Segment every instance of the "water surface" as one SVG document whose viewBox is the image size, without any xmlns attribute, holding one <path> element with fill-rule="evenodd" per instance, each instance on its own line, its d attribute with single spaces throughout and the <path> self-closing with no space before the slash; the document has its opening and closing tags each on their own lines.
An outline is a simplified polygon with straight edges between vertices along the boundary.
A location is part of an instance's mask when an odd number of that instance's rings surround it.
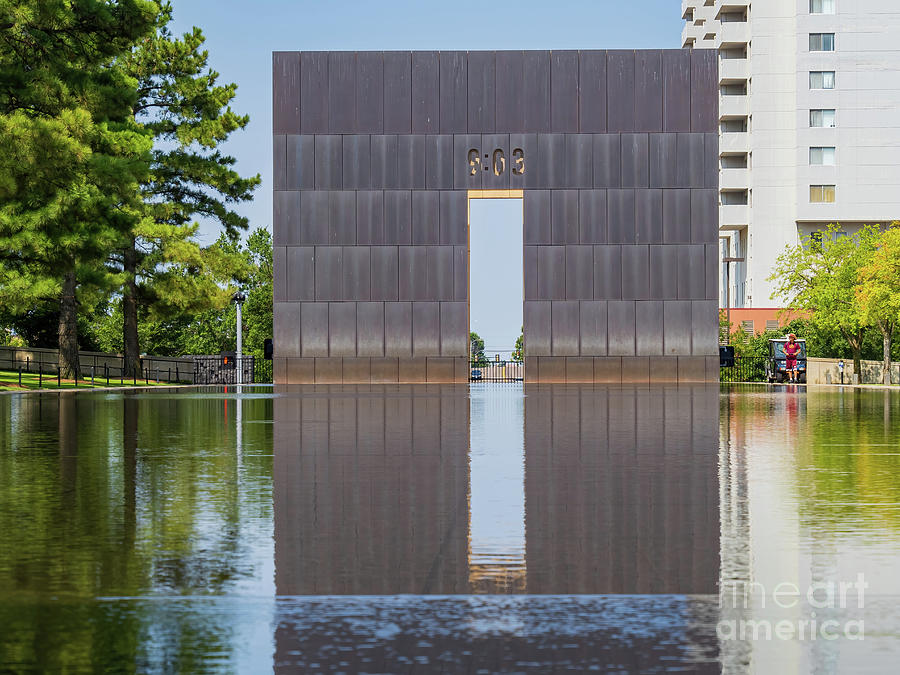
<svg viewBox="0 0 900 675">
<path fill-rule="evenodd" d="M 251 388 L 0 396 L 0 664 L 11 670 L 225 671 L 470 672 L 598 669 L 612 672 L 890 672 L 900 652 L 900 477 L 900 396 L 891 392 L 783 387 L 646 387 L 478 385 L 471 386 Z M 721 634 L 723 620 L 812 620 L 865 621 L 865 640 L 729 639 Z M 767 593 L 783 582 L 803 591 L 815 583 L 853 581 L 860 573 L 869 584 L 864 606 L 816 608 L 804 600 L 789 610 L 776 609 Z M 744 580 L 767 589 L 741 603 L 719 591 Z"/>
</svg>

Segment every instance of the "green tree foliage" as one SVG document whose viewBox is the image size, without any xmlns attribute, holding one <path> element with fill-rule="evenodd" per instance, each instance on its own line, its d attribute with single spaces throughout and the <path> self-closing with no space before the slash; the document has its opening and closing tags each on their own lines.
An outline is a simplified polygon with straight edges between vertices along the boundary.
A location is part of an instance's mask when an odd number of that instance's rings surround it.
<svg viewBox="0 0 900 675">
<path fill-rule="evenodd" d="M 768 278 L 777 284 L 772 297 L 780 299 L 793 309 L 810 310 L 812 323 L 822 331 L 836 330 L 844 337 L 853 354 L 855 372 L 861 372 L 862 350 L 867 329 L 857 299 L 857 290 L 860 285 L 859 270 L 866 264 L 873 252 L 878 235 L 878 228 L 866 226 L 855 237 L 837 236 L 840 226 L 830 225 L 827 229 L 802 238 L 799 244 L 789 247 L 777 258 L 774 273 Z"/>
<path fill-rule="evenodd" d="M 244 128 L 250 120 L 233 112 L 230 107 L 237 88 L 235 84 L 218 85 L 218 74 L 208 67 L 208 53 L 202 49 L 205 39 L 199 27 L 177 38 L 171 32 L 172 4 L 166 1 L 161 7 L 154 34 L 118 61 L 125 72 L 137 81 L 137 98 L 132 109 L 135 119 L 152 134 L 154 145 L 148 177 L 141 183 L 142 218 L 137 221 L 125 246 L 114 257 L 115 266 L 124 272 L 122 311 L 123 344 L 126 368 L 136 368 L 140 347 L 138 324 L 139 306 L 149 310 L 149 314 L 159 320 L 210 310 L 219 314 L 226 308 L 230 295 L 221 284 L 235 273 L 226 260 L 209 254 L 221 249 L 202 250 L 196 236 L 198 225 L 193 219 L 198 216 L 216 221 L 232 241 L 249 224 L 231 206 L 250 199 L 260 177 L 242 178 L 233 168 L 235 158 L 222 154 L 218 148 L 234 132 Z"/>
<path fill-rule="evenodd" d="M 485 344 L 483 339 L 475 332 L 470 332 L 470 359 L 475 364 L 482 364 L 486 363 L 485 351 Z"/>
<path fill-rule="evenodd" d="M 234 275 L 231 283 L 220 290 L 225 296 L 224 306 L 202 309 L 188 307 L 170 315 L 159 315 L 150 306 L 139 307 L 139 339 L 145 353 L 163 356 L 175 356 L 187 354 L 213 354 L 236 349 L 236 309 L 230 298 L 238 288 L 247 296 L 242 313 L 244 353 L 262 357 L 264 339 L 272 337 L 273 284 L 272 245 L 271 235 L 261 227 L 251 233 L 245 245 L 231 240 L 224 234 L 211 246 L 203 249 L 202 254 L 224 261 L 217 264 L 223 269 L 227 267 Z M 123 320 L 122 299 L 116 298 L 105 313 L 95 321 L 95 338 L 100 350 L 121 353 L 123 349 L 123 334 L 121 329 Z M 190 283 L 190 278 L 185 276 L 184 283 Z"/>
<path fill-rule="evenodd" d="M 152 139 L 133 122 L 134 82 L 121 68 L 109 66 L 111 59 L 124 53 L 151 30 L 158 9 L 155 3 L 137 0 L 0 0 L 0 148 L 0 288 L 8 310 L 23 311 L 54 297 L 59 305 L 58 337 L 62 375 L 69 378 L 78 376 L 78 304 L 91 289 L 109 286 L 115 281 L 103 263 L 109 250 L 119 245 L 137 217 L 137 183 L 144 178 Z"/>
<path fill-rule="evenodd" d="M 524 327 L 520 327 L 520 336 L 516 340 L 511 356 L 512 361 L 521 362 L 524 360 Z"/>
<path fill-rule="evenodd" d="M 881 334 L 883 342 L 883 384 L 891 384 L 892 343 L 894 333 L 900 319 L 900 223 L 895 223 L 892 227 L 882 232 L 876 242 L 876 248 L 865 265 L 858 270 L 859 283 L 855 289 L 863 324 L 877 326 Z"/>
</svg>

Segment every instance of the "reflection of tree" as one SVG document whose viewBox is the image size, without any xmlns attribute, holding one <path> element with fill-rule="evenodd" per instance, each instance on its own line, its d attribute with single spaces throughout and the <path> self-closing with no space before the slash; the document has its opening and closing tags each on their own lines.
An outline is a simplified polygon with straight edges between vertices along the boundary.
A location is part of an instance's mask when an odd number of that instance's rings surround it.
<svg viewBox="0 0 900 675">
<path fill-rule="evenodd" d="M 897 405 L 887 391 L 854 391 L 853 395 L 809 394 L 809 415 L 795 440 L 799 468 L 804 469 L 803 477 L 797 481 L 801 515 L 819 528 L 826 524 L 853 523 L 854 529 L 878 530 L 886 526 L 900 531 L 900 513 L 895 506 L 900 500 L 900 456 L 896 455 L 900 444 L 890 422 L 892 408 Z"/>
<path fill-rule="evenodd" d="M 126 611 L 92 599 L 101 596 L 137 596 L 149 594 L 215 594 L 231 591 L 239 582 L 259 575 L 248 547 L 255 545 L 253 528 L 271 522 L 272 425 L 251 423 L 244 427 L 244 445 L 248 450 L 238 473 L 234 444 L 234 419 L 225 417 L 225 401 L 220 398 L 54 394 L 5 397 L 0 401 L 0 529 L 5 535 L 0 551 L 0 625 L 10 628 L 0 640 L 0 663 L 34 664 L 37 670 L 59 671 L 120 663 L 129 668 L 147 661 L 151 650 L 166 656 L 159 669 L 189 670 L 202 669 L 190 656 L 208 649 L 227 655 L 232 648 L 228 633 L 217 621 L 172 620 L 171 611 L 155 603 L 125 603 Z M 271 420 L 271 400 L 245 400 L 244 420 Z M 151 628 L 158 619 L 175 623 L 165 629 Z"/>
</svg>

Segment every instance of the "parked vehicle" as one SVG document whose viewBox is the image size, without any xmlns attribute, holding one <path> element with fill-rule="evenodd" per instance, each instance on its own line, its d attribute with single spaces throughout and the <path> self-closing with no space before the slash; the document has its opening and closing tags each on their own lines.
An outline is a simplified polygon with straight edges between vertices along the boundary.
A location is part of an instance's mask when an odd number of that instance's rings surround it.
<svg viewBox="0 0 900 675">
<path fill-rule="evenodd" d="M 788 342 L 787 338 L 769 340 L 769 354 L 766 361 L 766 378 L 769 383 L 777 382 L 781 383 L 786 381 L 789 376 L 786 369 L 786 357 L 783 346 Z M 807 377 L 807 361 L 806 340 L 798 339 L 794 341 L 800 346 L 801 350 L 797 357 L 797 375 L 800 383 L 806 383 Z"/>
</svg>

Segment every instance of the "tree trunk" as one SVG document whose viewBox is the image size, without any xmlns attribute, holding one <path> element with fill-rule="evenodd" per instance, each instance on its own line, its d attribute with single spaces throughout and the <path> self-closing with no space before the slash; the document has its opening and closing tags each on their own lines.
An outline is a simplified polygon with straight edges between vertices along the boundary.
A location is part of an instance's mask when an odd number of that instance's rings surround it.
<svg viewBox="0 0 900 675">
<path fill-rule="evenodd" d="M 60 310 L 58 334 L 58 340 L 59 356 L 58 361 L 61 377 L 67 379 L 76 379 L 80 376 L 79 367 L 78 338 L 77 329 L 77 308 L 75 295 L 77 283 L 74 265 L 65 273 L 60 301 Z"/>
<path fill-rule="evenodd" d="M 132 240 L 130 246 L 124 250 L 123 267 L 126 278 L 123 291 L 123 334 L 124 356 L 124 369 L 126 376 L 139 373 L 140 350 L 139 345 L 137 307 L 137 287 L 135 279 L 137 257 L 134 240 Z"/>
<path fill-rule="evenodd" d="M 892 323 L 880 325 L 883 337 L 883 383 L 887 385 L 892 384 L 892 376 L 891 371 L 892 365 L 891 356 L 892 336 L 894 327 Z"/>
<path fill-rule="evenodd" d="M 854 373 L 859 377 L 859 383 L 862 383 L 862 376 L 861 355 L 864 333 L 861 329 L 857 333 L 851 335 L 849 331 L 840 328 L 842 334 L 847 341 L 851 348 L 853 355 Z"/>
</svg>

